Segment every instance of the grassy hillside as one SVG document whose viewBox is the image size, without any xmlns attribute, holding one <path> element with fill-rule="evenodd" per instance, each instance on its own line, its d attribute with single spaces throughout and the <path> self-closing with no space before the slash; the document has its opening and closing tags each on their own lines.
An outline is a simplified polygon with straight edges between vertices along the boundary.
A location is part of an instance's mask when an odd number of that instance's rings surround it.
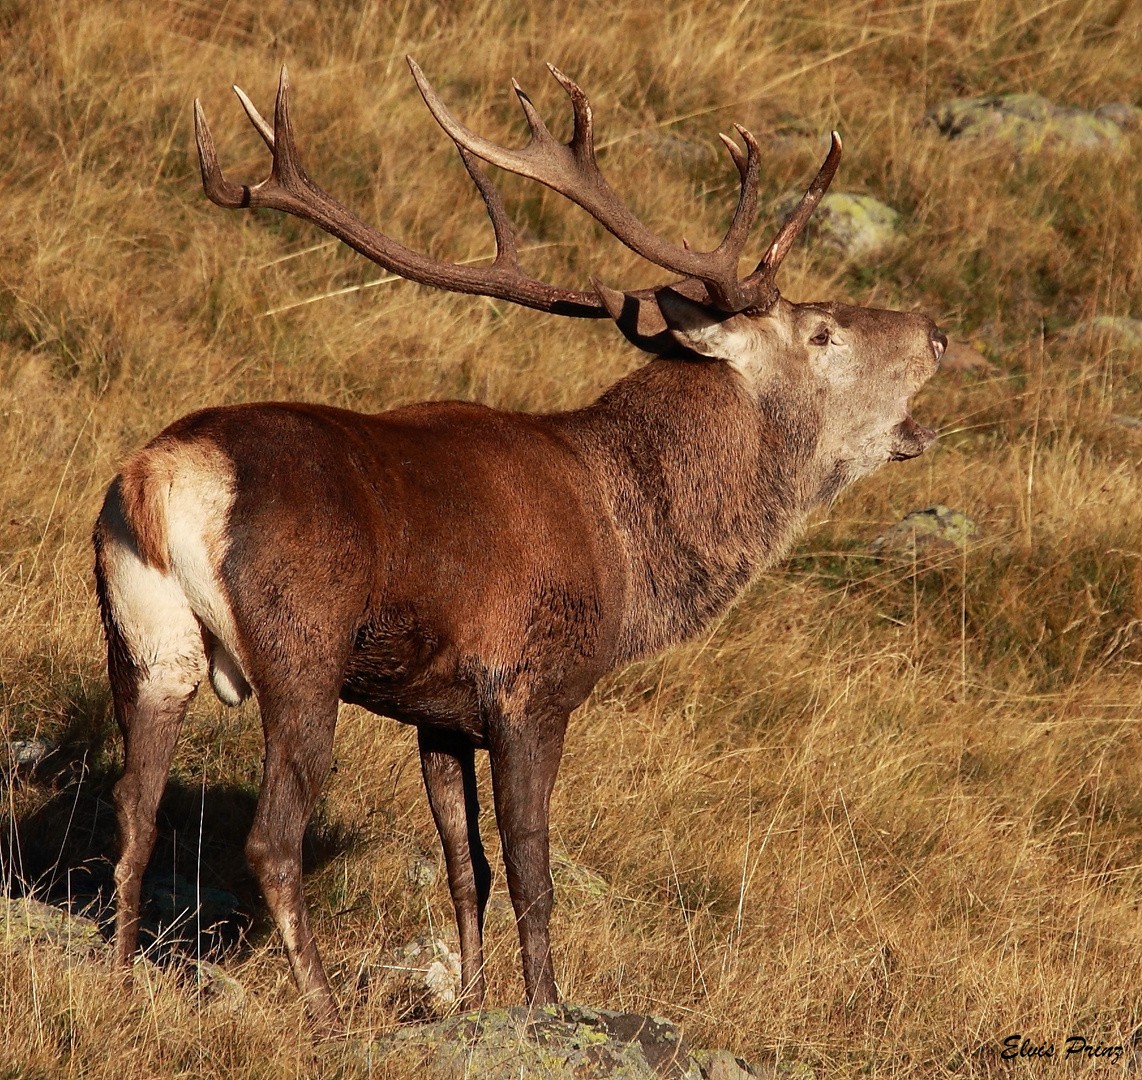
<svg viewBox="0 0 1142 1080">
<path fill-rule="evenodd" d="M 1141 358 L 1096 335 L 1068 340 L 1059 330 L 1094 314 L 1142 315 L 1142 135 L 1115 152 L 1022 156 L 917 127 L 927 109 L 953 96 L 1027 90 L 1071 106 L 1142 100 L 1142 10 L 1128 0 L 716 3 L 363 0 L 0 0 L 0 657 L 0 742 L 42 736 L 67 749 L 0 788 L 5 885 L 59 900 L 105 893 L 115 842 L 109 797 L 120 755 L 103 667 L 88 536 L 104 490 L 124 456 L 182 413 L 207 404 L 295 397 L 369 411 L 441 396 L 538 411 L 577 406 L 642 360 L 609 324 L 579 323 L 397 282 L 311 227 L 270 212 L 225 213 L 200 193 L 190 103 L 201 96 L 229 176 L 260 180 L 268 157 L 227 88 L 238 81 L 268 113 L 280 63 L 289 62 L 300 151 L 315 179 L 365 218 L 415 247 L 460 260 L 489 253 L 491 229 L 449 142 L 424 110 L 402 57 L 411 52 L 462 119 L 498 139 L 519 140 L 522 124 L 508 82 L 515 74 L 561 133 L 569 110 L 541 62 L 552 60 L 591 93 L 607 176 L 647 223 L 705 247 L 725 228 L 738 182 L 715 136 L 738 120 L 762 141 L 764 208 L 811 178 L 833 126 L 846 138 L 837 189 L 872 194 L 903 214 L 904 243 L 858 265 L 801 244 L 779 279 L 786 296 L 925 309 L 956 339 L 982 341 L 998 373 L 935 377 L 913 411 L 943 436 L 930 453 L 859 484 L 705 639 L 614 675 L 573 719 L 553 807 L 553 844 L 563 856 L 554 921 L 557 980 L 569 1000 L 674 1017 L 694 1043 L 810 1063 L 821 1076 L 978 1076 L 1007 1068 L 997 1057 L 1006 1036 L 1129 1043 L 1142 1019 L 1142 643 L 1142 433 L 1110 418 L 1142 415 Z M 365 1076 L 348 1052 L 316 1048 L 240 851 L 261 767 L 256 709 L 226 710 L 206 693 L 191 705 L 154 862 L 238 895 L 250 924 L 222 961 L 250 992 L 243 1013 L 204 1008 L 173 971 L 149 973 L 134 994 L 51 953 L 0 947 L 0 1076 Z M 343 706 L 332 773 L 312 832 L 307 890 L 328 966 L 356 1035 L 391 1029 L 398 1007 L 364 979 L 407 941 L 453 920 L 443 875 L 423 890 L 406 880 L 408 860 L 438 851 L 410 729 Z M 572 206 L 535 186 L 504 177 L 502 187 L 534 270 L 564 284 L 642 285 L 661 279 Z M 867 543 L 907 512 L 939 501 L 969 513 L 981 530 L 968 552 L 920 562 L 869 559 Z M 512 919 L 495 905 L 487 927 L 492 1004 L 523 1001 Z"/>
</svg>

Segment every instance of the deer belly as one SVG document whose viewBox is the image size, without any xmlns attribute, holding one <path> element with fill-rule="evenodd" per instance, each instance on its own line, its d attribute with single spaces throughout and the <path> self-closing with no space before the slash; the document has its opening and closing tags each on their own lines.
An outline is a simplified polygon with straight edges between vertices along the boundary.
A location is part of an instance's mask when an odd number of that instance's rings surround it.
<svg viewBox="0 0 1142 1080">
<path fill-rule="evenodd" d="M 475 735 L 482 731 L 479 686 L 479 664 L 464 660 L 453 646 L 442 646 L 427 635 L 413 634 L 401 635 L 359 633 L 353 650 L 349 656 L 340 695 L 343 700 L 407 723 L 446 727 Z"/>
</svg>

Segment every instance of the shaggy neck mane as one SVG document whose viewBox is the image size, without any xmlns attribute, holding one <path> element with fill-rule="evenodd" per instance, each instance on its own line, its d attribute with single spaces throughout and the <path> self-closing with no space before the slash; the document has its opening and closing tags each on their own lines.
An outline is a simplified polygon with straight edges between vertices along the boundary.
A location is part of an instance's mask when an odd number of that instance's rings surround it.
<svg viewBox="0 0 1142 1080">
<path fill-rule="evenodd" d="M 691 637 L 722 612 L 761 570 L 785 553 L 805 515 L 805 476 L 816 443 L 813 420 L 776 397 L 755 401 L 743 387 L 739 376 L 725 363 L 656 360 L 611 386 L 595 404 L 548 418 L 591 464 L 627 557 L 627 589 L 618 660 L 622 662 Z"/>
</svg>

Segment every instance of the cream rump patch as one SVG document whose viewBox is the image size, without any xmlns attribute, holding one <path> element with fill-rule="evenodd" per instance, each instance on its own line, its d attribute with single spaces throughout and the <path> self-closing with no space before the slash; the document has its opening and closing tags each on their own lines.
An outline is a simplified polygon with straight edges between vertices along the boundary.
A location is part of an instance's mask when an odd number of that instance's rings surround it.
<svg viewBox="0 0 1142 1080">
<path fill-rule="evenodd" d="M 116 482 L 110 491 L 99 523 L 104 535 L 103 561 L 111 610 L 134 659 L 151 674 L 180 672 L 179 681 L 199 682 L 209 666 L 212 686 L 224 704 L 237 705 L 251 692 L 242 667 L 232 610 L 219 574 L 228 546 L 226 527 L 235 496 L 233 470 L 227 457 L 210 443 L 167 440 L 142 449 L 125 467 L 124 474 L 145 475 L 150 479 L 144 495 L 147 505 L 125 507 Z M 128 511 L 145 513 L 158 529 L 169 569 L 160 570 L 144 561 L 127 520 Z"/>
</svg>

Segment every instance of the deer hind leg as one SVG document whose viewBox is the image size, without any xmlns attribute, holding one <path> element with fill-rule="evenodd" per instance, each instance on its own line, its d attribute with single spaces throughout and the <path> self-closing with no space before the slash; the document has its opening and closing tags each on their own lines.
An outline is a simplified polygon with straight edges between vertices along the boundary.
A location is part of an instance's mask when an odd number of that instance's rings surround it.
<svg viewBox="0 0 1142 1080">
<path fill-rule="evenodd" d="M 479 1007 L 483 1002 L 485 991 L 482 945 L 483 920 L 491 883 L 491 872 L 479 834 L 477 794 L 473 746 L 462 736 L 423 727 L 418 729 L 419 746 L 423 775 L 431 809 L 441 839 L 460 940 L 462 968 L 463 999 L 470 1007 Z"/>
<path fill-rule="evenodd" d="M 246 847 L 246 856 L 259 881 L 270 913 L 282 937 L 297 985 L 317 1025 L 329 1032 L 340 1030 L 339 1012 L 310 927 L 302 886 L 302 840 L 330 764 L 337 713 L 337 699 L 335 691 L 325 699 L 282 704 L 259 697 L 266 739 L 263 779 L 255 816 Z"/>
<path fill-rule="evenodd" d="M 489 746 L 497 822 L 501 837 L 507 880 L 520 940 L 527 1004 L 546 1004 L 558 1001 L 550 947 L 549 923 L 553 894 L 550 872 L 548 829 L 550 797 L 560 760 L 568 713 L 559 709 L 548 715 L 499 717 L 490 728 Z"/>
<path fill-rule="evenodd" d="M 129 969 L 137 944 L 141 880 L 156 839 L 155 818 L 183 717 L 189 702 L 207 669 L 202 630 L 176 579 L 143 563 L 127 533 L 117 526 L 114 516 L 105 511 L 96 530 L 96 579 L 108 650 L 108 667 L 116 716 L 124 740 L 125 758 L 124 771 L 114 790 L 120 841 L 120 856 L 115 869 L 116 897 L 115 963 Z"/>
</svg>

